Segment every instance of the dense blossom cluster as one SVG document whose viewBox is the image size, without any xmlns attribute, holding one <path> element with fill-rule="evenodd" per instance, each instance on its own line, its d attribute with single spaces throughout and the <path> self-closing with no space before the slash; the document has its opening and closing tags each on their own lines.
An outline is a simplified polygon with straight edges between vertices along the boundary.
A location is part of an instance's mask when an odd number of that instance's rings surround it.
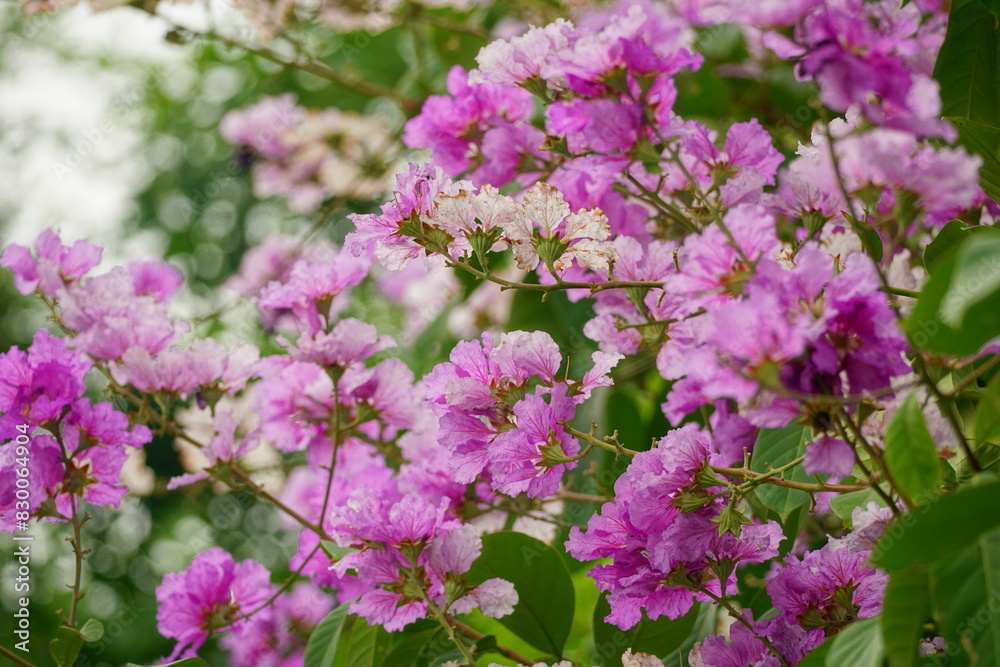
<svg viewBox="0 0 1000 667">
<path fill-rule="evenodd" d="M 962 414 L 941 402 L 945 385 L 928 366 L 973 373 L 961 360 L 930 358 L 902 325 L 927 277 L 926 247 L 951 219 L 990 227 L 1000 212 L 976 182 L 983 159 L 954 144 L 931 73 L 946 17 L 935 0 L 675 1 L 625 0 L 490 42 L 478 52 L 477 69 L 451 68 L 445 94 L 431 96 L 401 132 L 406 147 L 429 150 L 431 162 L 406 166 L 381 209 L 354 207 L 347 238 L 304 246 L 292 237 L 274 237 L 250 252 L 226 287 L 257 307 L 259 340 L 228 345 L 200 335 L 170 310 L 182 284 L 180 271 L 161 262 L 136 262 L 98 274 L 101 248 L 45 230 L 32 249 L 11 244 L 0 259 L 20 293 L 38 295 L 63 337 L 40 331 L 29 348 L 0 354 L 0 469 L 13 469 L 17 435 L 31 430 L 32 517 L 78 522 L 79 504 L 117 505 L 125 492 L 120 473 L 128 454 L 162 433 L 198 450 L 197 464 L 166 483 L 169 491 L 206 481 L 250 490 L 282 511 L 283 528 L 298 536 L 289 585 L 274 584 L 265 566 L 212 547 L 157 587 L 159 632 L 177 642 L 171 658 L 193 656 L 216 633 L 234 665 L 301 665 L 308 635 L 336 604 L 391 633 L 435 621 L 468 663 L 474 662 L 455 615 L 512 616 L 527 595 L 504 577 L 477 577 L 490 534 L 512 530 L 555 542 L 582 563 L 611 608 L 604 621 L 624 630 L 715 604 L 733 617 L 726 632 L 713 622 L 683 650 L 694 667 L 787 667 L 854 622 L 880 614 L 889 576 L 872 563 L 876 542 L 895 516 L 914 507 L 886 462 L 890 422 L 916 400 L 925 421 L 906 436 L 933 438 L 930 468 L 963 452 Z M 228 114 L 220 131 L 251 160 L 256 195 L 285 197 L 296 212 L 315 212 L 326 200 L 383 200 L 400 146 L 384 122 L 351 111 L 307 111 L 286 94 Z M 827 114 L 794 144 L 771 123 L 755 119 L 720 124 L 683 117 L 679 96 L 705 58 L 694 50 L 704 29 L 738 20 L 749 57 L 740 75 L 767 79 L 765 67 L 780 61 L 801 82 L 812 82 Z M 469 288 L 457 275 L 558 299 L 583 317 L 571 350 L 550 333 L 506 327 L 513 296 Z M 245 4 L 265 33 L 278 31 L 309 13 L 321 23 L 373 28 L 391 20 L 400 3 Z M 670 426 L 650 442 L 619 442 L 617 414 L 605 388 L 632 384 Z M 404 321 L 390 338 L 356 304 L 358 293 L 384 296 Z M 0 494 L 0 530 L 13 531 L 17 497 L 8 486 Z M 620 646 L 625 667 L 663 667 L 660 658 Z M 830 498 L 848 492 L 868 494 L 849 517 Z M 769 505 L 764 486 L 803 498 L 795 507 Z M 789 431 L 796 444 L 761 454 L 761 442 Z M 431 342 L 449 324 L 462 335 L 438 354 Z M 405 363 L 396 342 L 416 341 L 417 363 Z M 594 514 L 562 512 L 569 502 L 598 505 Z M 732 603 L 753 588 L 768 605 Z M 945 651 L 943 639 L 925 636 L 921 651 Z M 118 399 L 115 404 L 93 400 L 88 385 Z M 599 453 L 618 462 L 616 472 L 588 457 Z M 267 455 L 277 478 L 251 462 Z M 975 381 L 948 375 L 951 390 Z"/>
</svg>

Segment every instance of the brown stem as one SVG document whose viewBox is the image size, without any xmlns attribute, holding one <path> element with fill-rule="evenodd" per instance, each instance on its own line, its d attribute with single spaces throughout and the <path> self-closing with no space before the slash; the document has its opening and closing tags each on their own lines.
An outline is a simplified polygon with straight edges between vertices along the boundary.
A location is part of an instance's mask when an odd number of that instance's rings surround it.
<svg viewBox="0 0 1000 667">
<path fill-rule="evenodd" d="M 22 658 L 10 650 L 0 645 L 0 654 L 10 660 L 14 663 L 23 667 L 36 667 L 34 664 Z"/>
<path fill-rule="evenodd" d="M 445 257 L 450 266 L 462 269 L 482 279 L 491 281 L 506 289 L 520 289 L 546 293 L 563 290 L 576 289 L 588 289 L 592 294 L 609 289 L 616 289 L 634 287 L 663 288 L 663 282 L 649 281 L 610 281 L 602 283 L 570 282 L 559 282 L 551 284 L 533 284 L 506 280 L 475 268 L 467 260 L 455 260 Z"/>
<path fill-rule="evenodd" d="M 467 637 L 475 641 L 483 639 L 485 635 L 466 625 L 451 616 L 445 616 L 446 622 Z M 510 649 L 501 645 L 496 645 L 495 650 L 505 656 L 523 665 L 533 665 L 534 661 L 526 657 L 521 655 Z"/>
<path fill-rule="evenodd" d="M 806 483 L 772 477 L 764 477 L 760 482 L 803 491 L 808 493 L 829 492 L 838 492 L 843 493 L 868 489 L 869 485 L 848 485 L 817 483 Z M 713 471 L 722 474 L 741 477 L 750 481 L 763 477 L 767 473 L 760 473 L 743 467 L 739 468 L 718 466 L 710 466 Z"/>
<path fill-rule="evenodd" d="M 172 28 L 205 38 L 217 41 L 230 47 L 242 49 L 250 53 L 284 66 L 301 70 L 328 81 L 340 87 L 349 89 L 373 98 L 382 98 L 392 100 L 408 111 L 418 111 L 422 105 L 421 101 L 409 98 L 392 89 L 380 85 L 360 77 L 346 75 L 319 61 L 300 58 L 290 61 L 268 47 L 253 47 L 212 31 L 199 31 L 173 23 L 152 9 L 140 6 L 142 10 L 167 22 Z"/>
<path fill-rule="evenodd" d="M 321 525 L 315 525 L 303 517 L 297 512 L 286 505 L 277 498 L 265 490 L 260 485 L 253 481 L 247 473 L 235 465 L 231 463 L 228 468 L 235 476 L 240 478 L 241 482 L 255 494 L 276 506 L 279 510 L 283 512 L 299 523 L 304 527 L 316 533 L 322 540 L 333 541 L 333 537 L 329 535 Z"/>
<path fill-rule="evenodd" d="M 601 504 L 612 501 L 614 499 L 603 496 L 587 494 L 561 489 L 556 492 L 556 498 L 564 500 Z"/>
<path fill-rule="evenodd" d="M 249 612 L 239 615 L 231 620 L 230 624 L 253 616 L 273 604 L 279 596 L 291 586 L 299 577 L 302 571 L 316 553 L 320 550 L 321 546 L 317 545 L 303 561 L 300 565 L 281 585 L 268 599 L 256 608 Z"/>
<path fill-rule="evenodd" d="M 854 452 L 856 465 L 860 468 L 871 487 L 882 499 L 896 516 L 900 516 L 901 512 L 892 498 L 877 482 L 874 475 L 864 464 L 861 459 L 856 447 L 852 447 Z M 845 414 L 841 414 L 839 419 L 835 419 L 836 427 L 844 441 L 850 443 L 852 439 L 848 433 L 848 425 L 859 443 L 867 449 L 870 455 L 875 456 L 876 452 L 864 438 L 860 431 L 849 417 Z M 892 482 L 890 478 L 890 487 Z"/>
</svg>

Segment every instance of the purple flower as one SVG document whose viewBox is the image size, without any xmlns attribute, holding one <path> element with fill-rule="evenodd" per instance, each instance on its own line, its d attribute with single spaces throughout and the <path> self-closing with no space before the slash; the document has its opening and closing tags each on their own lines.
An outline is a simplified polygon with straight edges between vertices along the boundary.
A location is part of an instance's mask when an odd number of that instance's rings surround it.
<svg viewBox="0 0 1000 667">
<path fill-rule="evenodd" d="M 866 550 L 854 551 L 837 543 L 831 543 L 817 550 L 808 552 L 801 559 L 791 556 L 785 559 L 783 567 L 775 566 L 767 580 L 767 590 L 777 610 L 786 614 L 810 633 L 835 632 L 854 619 L 876 616 L 880 611 L 888 576 L 870 564 L 870 552 Z"/>
<path fill-rule="evenodd" d="M 446 612 L 465 613 L 478 606 L 485 615 L 502 616 L 512 612 L 518 596 L 508 581 L 490 579 L 477 587 L 470 587 L 462 577 L 479 555 L 482 545 L 476 530 L 448 517 L 449 500 L 444 499 L 436 506 L 417 496 L 407 495 L 398 500 L 371 497 L 369 489 L 359 489 L 343 508 L 335 509 L 330 531 L 340 546 L 356 549 L 342 557 L 331 569 L 340 576 L 354 574 L 359 582 L 353 592 L 357 597 L 351 604 L 351 611 L 365 617 L 370 623 L 383 625 L 392 632 L 427 616 L 429 600 Z"/>
<path fill-rule="evenodd" d="M 762 562 L 776 556 L 782 536 L 780 526 L 774 522 L 744 526 L 738 537 L 727 531 L 720 535 L 718 518 L 725 505 L 724 500 L 707 498 L 710 489 L 697 489 L 697 475 L 712 461 L 714 446 L 709 437 L 692 424 L 669 432 L 653 450 L 637 454 L 629 467 L 615 484 L 616 501 L 604 505 L 590 520 L 586 533 L 574 527 L 566 544 L 567 551 L 580 561 L 610 557 L 611 562 L 594 568 L 590 573 L 601 590 L 608 591 L 611 613 L 605 620 L 624 629 L 634 626 L 642 617 L 643 608 L 652 620 L 662 615 L 677 618 L 688 611 L 696 599 L 709 599 L 706 589 L 718 597 L 723 586 L 732 591 L 736 576 L 730 575 L 724 583 L 715 576 L 713 565 Z M 700 498 L 699 507 L 682 512 L 682 494 L 688 500 Z"/>
<path fill-rule="evenodd" d="M 313 630 L 332 608 L 334 600 L 330 595 L 322 593 L 307 583 L 300 582 L 276 599 L 268 614 L 256 614 L 245 623 L 240 624 L 222 638 L 220 645 L 229 651 L 229 664 L 233 667 L 301 667 L 307 640 Z"/>
<path fill-rule="evenodd" d="M 66 327 L 76 332 L 72 346 L 96 358 L 108 360 L 120 359 L 128 349 L 139 347 L 154 355 L 164 349 L 187 329 L 187 325 L 173 322 L 167 311 L 167 304 L 162 301 L 166 292 L 164 283 L 157 283 L 158 287 L 148 281 L 147 270 L 138 271 L 135 275 L 117 267 L 110 272 L 68 286 L 60 295 L 61 318 Z"/>
<path fill-rule="evenodd" d="M 370 258 L 364 256 L 356 257 L 344 251 L 321 259 L 309 260 L 302 259 L 295 263 L 287 279 L 282 282 L 272 281 L 261 292 L 257 300 L 262 309 L 277 312 L 288 311 L 294 316 L 297 327 L 302 332 L 314 335 L 330 327 L 330 321 L 346 304 L 346 291 L 359 283 L 367 276 L 371 266 Z"/>
<path fill-rule="evenodd" d="M 253 611 L 267 599 L 271 592 L 270 574 L 264 566 L 252 560 L 236 563 L 231 556 L 218 546 L 196 556 L 187 570 L 176 574 L 166 574 L 155 592 L 158 603 L 157 618 L 159 632 L 164 636 L 178 641 L 177 645 L 168 660 L 195 657 L 198 649 L 206 642 L 213 631 L 223 628 L 238 630 L 246 624 L 247 620 L 237 620 L 239 615 Z"/>
<path fill-rule="evenodd" d="M 494 489 L 513 497 L 525 491 L 530 498 L 553 496 L 559 486 L 565 471 L 576 467 L 576 462 L 569 460 L 579 452 L 579 443 L 567 433 L 562 423 L 571 419 L 575 413 L 575 403 L 565 396 L 565 386 L 550 393 L 550 403 L 538 395 L 529 395 L 513 406 L 514 428 L 500 433 L 494 440 L 488 454 Z"/>
<path fill-rule="evenodd" d="M 84 393 L 84 379 L 91 366 L 78 352 L 68 349 L 63 339 L 53 337 L 45 329 L 35 333 L 32 344 L 26 352 L 14 347 L 0 356 L 0 438 L 11 439 L 18 435 L 15 426 L 28 420 L 34 424 L 39 424 L 59 417 L 63 410 Z"/>
<path fill-rule="evenodd" d="M 849 475 L 854 465 L 855 459 L 854 450 L 852 446 L 842 440 L 828 436 L 823 436 L 810 443 L 807 448 L 803 465 L 804 470 L 810 475 L 826 473 L 835 478 L 842 478 Z"/>
<path fill-rule="evenodd" d="M 413 238 L 401 233 L 403 226 L 413 217 L 431 217 L 435 210 L 435 197 L 440 194 L 459 195 L 460 187 L 449 179 L 440 167 L 428 165 L 420 166 L 411 163 L 408 173 L 397 175 L 397 186 L 393 200 L 383 204 L 381 214 L 352 214 L 348 217 L 356 224 L 356 230 L 348 234 L 344 246 L 358 257 L 373 248 L 375 257 L 390 270 L 399 270 L 411 259 L 427 255 L 425 248 Z"/>
<path fill-rule="evenodd" d="M 488 183 L 498 187 L 506 185 L 514 176 L 513 170 L 525 155 L 536 153 L 544 138 L 541 132 L 527 124 L 532 108 L 530 93 L 519 88 L 488 83 L 468 83 L 468 73 L 456 65 L 449 73 L 447 86 L 449 95 L 429 96 L 418 116 L 407 122 L 403 139 L 410 148 L 428 148 L 432 150 L 435 163 L 453 177 L 472 168 L 472 180 L 477 185 Z M 513 148 L 515 153 L 508 158 L 501 157 L 502 152 Z M 497 159 L 510 165 L 505 169 L 497 169 Z"/>
</svg>

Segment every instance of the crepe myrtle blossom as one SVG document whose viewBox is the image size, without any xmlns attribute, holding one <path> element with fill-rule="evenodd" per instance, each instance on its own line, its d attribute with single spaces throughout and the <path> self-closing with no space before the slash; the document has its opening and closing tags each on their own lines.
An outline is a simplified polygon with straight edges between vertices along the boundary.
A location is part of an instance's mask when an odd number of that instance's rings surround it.
<svg viewBox="0 0 1000 667">
<path fill-rule="evenodd" d="M 795 664 L 832 634 L 837 633 L 857 619 L 870 618 L 880 613 L 888 575 L 870 564 L 871 550 L 890 519 L 891 511 L 871 503 L 865 508 L 855 508 L 852 515 L 854 530 L 843 538 L 833 539 L 822 547 L 798 556 L 788 555 L 781 564 L 774 562 L 765 587 L 778 613 L 774 618 L 755 622 L 749 609 L 743 612 L 743 623 L 734 623 L 730 628 L 729 642 L 721 637 L 709 637 L 693 646 L 689 659 L 691 665 L 708 667 L 737 666 L 780 667 L 775 651 L 789 664 Z M 770 647 L 761 639 L 768 638 Z"/>
<path fill-rule="evenodd" d="M 265 97 L 255 105 L 227 113 L 220 123 L 220 132 L 225 139 L 241 148 L 240 158 L 251 163 L 255 193 L 260 199 L 275 195 L 286 197 L 292 209 L 299 212 L 315 211 L 327 198 L 339 196 L 365 201 L 384 194 L 388 184 L 388 174 L 396 145 L 384 124 L 376 118 L 333 108 L 317 111 L 304 109 L 296 104 L 291 93 L 274 98 Z"/>
<path fill-rule="evenodd" d="M 545 134 L 529 124 L 532 108 L 532 97 L 528 92 L 519 88 L 488 83 L 471 83 L 467 72 L 456 65 L 448 72 L 447 95 L 430 96 L 424 104 L 420 114 L 406 123 L 403 140 L 410 148 L 428 148 L 432 151 L 434 162 L 452 177 L 471 169 L 470 180 L 477 186 L 488 184 L 501 187 L 513 180 L 526 155 L 540 155 L 539 147 L 545 142 Z"/>
<path fill-rule="evenodd" d="M 229 651 L 229 664 L 233 667 L 294 667 L 302 664 L 307 640 L 311 633 L 332 608 L 334 603 L 334 597 L 320 591 L 308 583 L 301 582 L 276 598 L 269 613 L 255 615 L 222 636 L 220 645 Z"/>
<path fill-rule="evenodd" d="M 567 551 L 581 562 L 607 557 L 612 560 L 589 571 L 600 589 L 608 592 L 611 612 L 604 620 L 626 630 L 641 621 L 643 609 L 651 620 L 663 616 L 675 619 L 687 612 L 696 600 L 709 600 L 736 586 L 735 569 L 740 564 L 763 562 L 776 556 L 782 537 L 781 526 L 773 521 L 762 523 L 742 517 L 742 529 L 721 530 L 728 520 L 737 517 L 722 498 L 711 498 L 708 494 L 714 487 L 705 485 L 700 477 L 717 457 L 711 438 L 691 423 L 668 433 L 651 451 L 638 453 L 615 485 L 615 501 L 606 503 L 589 521 L 586 532 L 574 527 L 566 544 Z"/>
<path fill-rule="evenodd" d="M 39 425 L 59 417 L 66 408 L 84 394 L 84 380 L 92 365 L 85 357 L 78 352 L 67 348 L 65 340 L 51 335 L 48 331 L 43 329 L 35 333 L 32 344 L 25 350 L 14 347 L 0 355 L 0 439 L 12 440 L 19 432 L 14 428 L 26 420 L 33 425 Z"/>
<path fill-rule="evenodd" d="M 562 424 L 572 418 L 576 405 L 587 399 L 594 388 L 611 384 L 609 373 L 622 356 L 598 351 L 591 357 L 594 365 L 581 380 L 556 380 L 563 359 L 558 346 L 548 333 L 515 331 L 501 334 L 495 345 L 493 335 L 486 331 L 479 340 L 460 342 L 452 351 L 450 361 L 438 365 L 423 379 L 429 406 L 439 418 L 438 442 L 450 451 L 452 468 L 456 481 L 468 484 L 487 471 L 500 477 L 495 480 L 497 491 L 517 493 L 530 489 L 532 494 L 551 489 L 579 446 L 567 434 Z"/>
<path fill-rule="evenodd" d="M 757 426 L 778 428 L 787 425 L 800 411 L 799 401 L 784 396 L 788 390 L 799 393 L 843 395 L 890 389 L 892 377 L 910 372 L 902 356 L 909 348 L 881 287 L 876 269 L 867 255 L 857 254 L 848 257 L 843 270 L 834 277 L 833 258 L 813 244 L 800 250 L 792 267 L 765 260 L 757 261 L 755 274 L 747 279 L 739 299 L 714 296 L 707 313 L 692 320 L 694 346 L 661 349 L 658 366 L 667 379 L 688 373 L 674 385 L 663 409 L 674 423 L 700 405 L 722 398 L 734 399 L 741 409 L 741 415 Z"/>
<path fill-rule="evenodd" d="M 256 428 L 247 433 L 237 433 L 240 424 L 231 410 L 219 410 L 212 418 L 212 437 L 205 447 L 200 450 L 207 459 L 206 468 L 172 478 L 167 484 L 168 490 L 178 488 L 211 478 L 208 470 L 222 464 L 231 463 L 255 449 L 259 443 L 259 433 Z"/>
<path fill-rule="evenodd" d="M 221 548 L 215 547 L 196 556 L 187 569 L 179 573 L 166 575 L 156 590 L 158 630 L 162 636 L 178 641 L 168 660 L 196 657 L 197 653 L 213 632 L 224 629 L 238 632 L 252 621 L 241 616 L 255 611 L 271 594 L 270 572 L 261 564 L 251 559 L 236 563 L 232 556 Z M 258 612 L 265 619 L 269 619 L 275 610 L 269 608 Z"/>
<path fill-rule="evenodd" d="M 360 284 L 367 276 L 371 267 L 371 259 L 365 255 L 357 256 L 331 248 L 322 256 L 298 259 L 293 265 L 286 278 L 269 282 L 261 291 L 256 300 L 266 318 L 281 324 L 283 314 L 295 330 L 314 335 L 332 326 L 334 317 L 346 306 L 350 288 Z"/>
<path fill-rule="evenodd" d="M 333 367 L 327 369 L 315 363 L 295 360 L 283 355 L 274 355 L 261 360 L 256 368 L 261 380 L 255 386 L 255 404 L 260 415 L 262 436 L 272 442 L 279 450 L 289 452 L 306 450 L 311 463 L 327 465 L 329 460 L 328 452 L 334 440 L 333 426 L 337 418 L 342 428 L 352 423 L 369 437 L 393 439 L 398 432 L 414 427 L 422 413 L 418 391 L 412 371 L 399 359 L 386 359 L 369 368 L 358 362 L 344 369 Z"/>
<path fill-rule="evenodd" d="M 580 266 L 596 270 L 607 270 L 609 263 L 618 258 L 615 246 L 609 242 L 610 228 L 606 217 L 598 210 L 583 210 L 572 213 L 562 194 L 548 184 L 538 183 L 530 188 L 523 196 L 521 215 L 515 216 L 507 230 L 507 234 L 513 246 L 513 252 L 520 268 L 527 270 L 535 269 L 540 260 L 552 274 L 569 268 L 574 261 Z"/>
<path fill-rule="evenodd" d="M 47 229 L 41 233 L 36 241 L 33 255 L 29 248 L 15 244 L 8 245 L 0 256 L 0 265 L 12 271 L 16 288 L 23 295 L 30 295 L 37 289 L 43 294 L 49 297 L 54 297 L 58 291 L 70 283 L 78 281 L 100 263 L 103 249 L 84 240 L 78 240 L 71 246 L 64 245 L 58 231 Z"/>
<path fill-rule="evenodd" d="M 487 580 L 477 586 L 471 586 L 460 576 L 468 571 L 481 552 L 482 541 L 474 527 L 462 524 L 446 515 L 450 502 L 445 498 L 436 506 L 417 496 L 407 496 L 396 502 L 375 498 L 363 491 L 354 495 L 332 521 L 332 534 L 340 547 L 351 550 L 333 565 L 332 570 L 341 576 L 350 573 L 357 577 L 360 596 L 351 603 L 351 611 L 391 631 L 396 631 L 421 618 L 448 613 L 467 613 L 477 607 L 485 616 L 502 617 L 512 612 L 519 596 L 510 582 L 496 578 Z"/>
<path fill-rule="evenodd" d="M 455 260 L 466 259 L 473 253 L 481 258 L 490 250 L 501 250 L 511 244 L 520 269 L 533 270 L 542 262 L 551 272 L 564 271 L 574 264 L 597 270 L 605 270 L 617 256 L 614 245 L 609 242 L 610 228 L 606 217 L 598 210 L 571 211 L 563 195 L 550 185 L 538 183 L 527 190 L 520 201 L 500 194 L 495 187 L 485 184 L 477 189 L 467 181 L 453 182 L 437 167 L 411 165 L 411 173 L 399 176 L 396 200 L 384 204 L 382 213 L 353 217 L 357 230 L 348 236 L 347 246 L 357 255 L 373 244 L 375 256 L 389 269 L 401 269 L 409 260 L 419 257 L 437 255 Z"/>
<path fill-rule="evenodd" d="M 170 301 L 181 283 L 177 269 L 163 262 L 132 262 L 127 269 L 117 267 L 106 273 L 67 285 L 58 295 L 59 316 L 63 325 L 72 332 L 71 346 L 95 358 L 109 361 L 120 360 L 128 349 L 141 348 L 152 354 L 160 353 L 190 328 L 186 323 L 173 320 L 168 311 Z"/>
<path fill-rule="evenodd" d="M 215 401 L 223 393 L 236 393 L 245 387 L 259 358 L 259 350 L 252 344 L 245 342 L 238 343 L 231 352 L 213 339 L 197 339 L 186 348 L 173 346 L 155 355 L 140 347 L 131 348 L 123 354 L 120 365 L 111 366 L 112 377 L 121 385 L 128 385 L 147 393 L 164 392 L 186 397 L 196 392 Z"/>
<path fill-rule="evenodd" d="M 84 379 L 92 365 L 81 354 L 66 347 L 64 339 L 56 338 L 44 330 L 36 333 L 32 344 L 26 352 L 15 347 L 0 356 L 0 437 L 9 444 L 0 448 L 0 468 L 12 475 L 18 463 L 17 450 L 11 443 L 26 426 L 32 431 L 43 429 L 29 439 L 27 459 L 33 485 L 28 510 L 36 516 L 46 502 L 52 501 L 45 511 L 45 516 L 66 519 L 73 514 L 73 497 L 99 505 L 117 505 L 126 491 L 120 480 L 121 469 L 130 452 L 151 441 L 151 431 L 144 425 L 130 426 L 128 418 L 109 403 L 93 403 L 82 396 L 85 390 Z M 14 530 L 15 485 L 8 484 L 0 496 L 0 529 Z"/>
</svg>

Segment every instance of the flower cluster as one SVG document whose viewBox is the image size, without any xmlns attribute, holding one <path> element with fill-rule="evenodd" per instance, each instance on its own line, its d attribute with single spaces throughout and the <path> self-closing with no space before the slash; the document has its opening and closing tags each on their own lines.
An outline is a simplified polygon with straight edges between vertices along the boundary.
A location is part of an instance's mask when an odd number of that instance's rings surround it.
<svg viewBox="0 0 1000 667">
<path fill-rule="evenodd" d="M 229 113 L 222 121 L 220 129 L 224 138 L 242 149 L 243 159 L 253 166 L 254 192 L 260 199 L 277 195 L 287 198 L 292 209 L 301 212 L 315 211 L 325 200 L 336 197 L 366 201 L 383 194 L 387 189 L 396 143 L 386 126 L 375 118 L 351 112 L 334 109 L 311 111 L 297 105 L 291 93 L 279 97 L 265 98 L 253 106 Z"/>
<path fill-rule="evenodd" d="M 451 452 L 451 465 L 457 482 L 468 483 L 485 476 L 494 489 L 510 496 L 525 492 L 532 497 L 551 496 L 559 486 L 564 471 L 576 466 L 579 443 L 567 430 L 567 424 L 575 416 L 576 405 L 586 399 L 594 387 L 610 385 L 609 373 L 621 356 L 597 351 L 592 358 L 594 366 L 580 381 L 558 380 L 557 375 L 563 363 L 559 348 L 548 334 L 541 332 L 509 332 L 501 335 L 495 345 L 492 335 L 484 333 L 481 340 L 460 342 L 452 352 L 451 361 L 438 365 L 425 379 L 429 405 L 438 417 L 440 425 L 438 441 Z"/>
<path fill-rule="evenodd" d="M 601 590 L 607 591 L 612 613 L 605 619 L 625 630 L 639 623 L 644 610 L 651 620 L 659 617 L 678 618 L 687 612 L 697 600 L 717 600 L 736 585 L 735 570 L 737 565 L 764 562 L 778 555 L 778 546 L 783 538 L 780 525 L 772 521 L 763 523 L 745 518 L 737 508 L 709 492 L 720 484 L 708 468 L 717 455 L 711 439 L 692 424 L 672 431 L 652 450 L 637 454 L 628 468 L 615 484 L 615 500 L 606 504 L 589 522 L 586 533 L 574 527 L 565 548 L 582 562 L 607 557 L 613 560 L 589 571 Z"/>
<path fill-rule="evenodd" d="M 611 609 L 604 620 L 623 630 L 713 605 L 733 617 L 728 629 L 706 617 L 687 659 L 695 667 L 789 667 L 856 621 L 880 615 L 889 575 L 876 567 L 875 544 L 895 517 L 983 471 L 976 449 L 995 445 L 993 341 L 966 359 L 923 344 L 906 318 L 934 298 L 934 258 L 1000 217 L 976 180 L 985 160 L 954 143 L 931 71 L 945 32 L 945 13 L 936 0 L 814 0 L 750 5 L 742 0 L 622 0 L 540 26 L 496 26 L 505 35 L 479 50 L 476 69 L 450 68 L 444 93 L 430 96 L 400 130 L 406 147 L 429 150 L 430 162 L 409 164 L 379 210 L 366 205 L 387 193 L 399 150 L 388 123 L 353 111 L 304 109 L 288 94 L 228 113 L 220 130 L 252 167 L 256 195 L 286 197 L 297 212 L 314 213 L 326 202 L 349 202 L 354 228 L 322 242 L 274 236 L 249 253 L 227 286 L 257 314 L 252 342 L 209 338 L 171 313 L 182 275 L 167 263 L 136 262 L 100 274 L 101 248 L 45 230 L 32 248 L 10 245 L 0 258 L 21 294 L 36 294 L 65 338 L 40 331 L 29 348 L 0 355 L 0 474 L 19 466 L 11 442 L 30 429 L 31 516 L 80 523 L 80 503 L 119 504 L 124 460 L 158 433 L 198 450 L 165 488 L 244 489 L 281 512 L 280 529 L 297 538 L 289 582 L 276 587 L 264 565 L 211 548 L 157 587 L 159 632 L 177 642 L 172 658 L 194 656 L 215 633 L 233 665 L 299 666 L 308 636 L 336 604 L 410 643 L 434 621 L 462 658 L 422 655 L 451 667 L 470 665 L 493 649 L 520 663 L 531 661 L 478 635 L 454 616 L 516 617 L 531 605 L 517 575 L 488 578 L 476 563 L 500 530 L 530 534 L 584 562 Z M 420 30 L 449 23 L 465 2 L 242 2 L 264 34 L 312 24 L 381 30 L 405 16 Z M 775 112 L 695 113 L 683 94 L 735 74 L 748 86 L 756 79 L 817 97 L 823 109 L 811 129 L 775 122 Z M 533 296 L 560 319 L 573 342 L 563 349 L 518 299 Z M 663 667 L 637 645 L 615 647 L 624 667 Z M 12 531 L 19 497 L 7 486 L 0 493 L 0 529 Z M 388 92 L 425 87 L 424 66 L 444 74 L 436 47 L 417 75 Z M 850 491 L 877 499 L 847 516 L 833 496 Z M 739 37 L 734 62 L 716 63 L 722 44 L 705 45 L 720 34 Z M 940 291 L 959 292 L 975 268 L 962 265 Z M 914 651 L 947 651 L 942 638 L 926 636 Z M 573 664 L 591 664 L 568 648 L 545 653 Z M 919 469 L 896 474 L 908 446 Z M 94 400 L 97 375 L 116 404 Z"/>
</svg>

